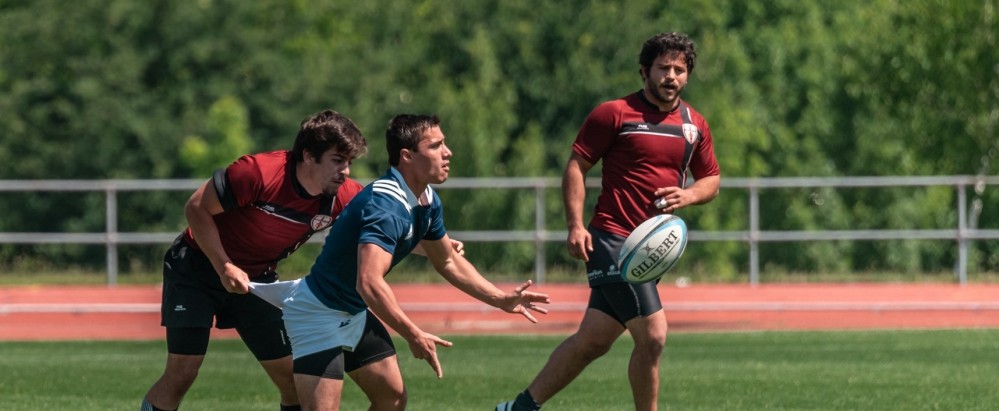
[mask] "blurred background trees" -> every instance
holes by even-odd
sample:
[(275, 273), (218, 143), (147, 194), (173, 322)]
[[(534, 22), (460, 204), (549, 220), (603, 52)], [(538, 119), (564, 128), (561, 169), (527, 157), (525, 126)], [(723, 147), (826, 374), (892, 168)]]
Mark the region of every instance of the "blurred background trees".
[[(686, 31), (698, 45), (698, 63), (685, 96), (710, 122), (724, 177), (743, 177), (996, 174), (999, 66), (996, 0), (956, 0), (814, 2), (753, 0), (686, 2), (660, 0), (554, 2), (520, 0), (315, 2), (296, 0), (96, 1), (0, 0), (0, 179), (102, 179), (205, 178), (243, 153), (289, 148), (302, 118), (332, 107), (354, 119), (369, 139), (369, 155), (354, 164), (354, 178), (374, 178), (385, 170), (384, 124), (399, 112), (438, 113), (455, 154), (452, 177), (559, 176), (580, 123), (596, 104), (640, 89), (637, 58), (642, 41), (659, 31)], [(955, 226), (953, 189), (779, 190), (764, 193), (762, 229), (935, 228)], [(939, 242), (829, 242), (776, 244), (762, 249), (767, 269), (778, 271), (933, 271), (954, 263), (953, 245)], [(0, 195), (0, 232), (101, 231), (105, 222), (101, 195)], [(534, 217), (532, 192), (445, 190), (449, 229), (532, 229)], [(137, 231), (179, 230), (185, 226), (180, 208), (187, 194), (146, 193), (121, 200), (122, 229)], [(684, 215), (695, 230), (746, 230), (746, 196), (726, 189), (716, 201)], [(746, 247), (740, 243), (689, 248), (690, 267), (732, 278), (745, 270)], [(476, 257), (497, 271), (528, 273), (533, 265), (532, 243), (476, 248)], [(103, 253), (81, 247), (2, 246), (0, 266), (25, 258), (81, 258), (101, 265)], [(997, 227), (996, 195), (988, 190), (976, 194), (985, 204), (978, 226)], [(564, 229), (560, 197), (554, 192), (545, 197), (548, 229)], [(996, 245), (978, 244), (976, 268), (999, 271)], [(562, 252), (552, 252), (554, 264), (574, 265)], [(142, 257), (157, 271), (158, 251)]]

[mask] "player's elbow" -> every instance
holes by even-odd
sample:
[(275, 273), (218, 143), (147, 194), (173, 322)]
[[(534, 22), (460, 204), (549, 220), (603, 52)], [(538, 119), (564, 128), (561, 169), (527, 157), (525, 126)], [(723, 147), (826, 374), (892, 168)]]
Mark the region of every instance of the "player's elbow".
[(197, 210), (198, 206), (196, 201), (194, 198), (190, 198), (185, 204), (184, 209), (185, 216), (189, 221)]
[(720, 189), (716, 186), (713, 190), (709, 191), (703, 202), (704, 203), (710, 202), (711, 201), (715, 199), (720, 193)]
[(363, 276), (359, 276), (356, 284), (355, 289), (361, 298), (370, 305), (370, 301), (377, 301), (380, 287), (375, 281), (371, 281)]
[(697, 191), (698, 194), (696, 204), (705, 204), (715, 199), (720, 193), (720, 176), (716, 175), (702, 179), (704, 182)]
[(435, 271), (437, 271), (440, 276), (444, 278), (450, 282), (456, 277), (457, 268), (454, 262), (451, 258), (447, 258), (447, 259), (439, 261), (435, 261), (433, 264)]

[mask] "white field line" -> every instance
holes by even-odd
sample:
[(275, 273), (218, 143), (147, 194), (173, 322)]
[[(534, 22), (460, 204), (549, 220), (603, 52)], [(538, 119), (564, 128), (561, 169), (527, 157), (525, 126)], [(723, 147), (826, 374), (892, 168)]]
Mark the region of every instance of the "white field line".
[[(981, 302), (977, 301), (961, 302), (923, 301), (899, 302), (717, 302), (706, 301), (685, 303), (663, 303), (666, 312), (806, 312), (838, 311), (851, 312), (957, 311), (999, 311), (999, 302)], [(69, 313), (74, 314), (97, 313), (159, 313), (160, 303), (26, 303), (4, 304), (0, 303), (0, 315), (17, 314)], [(411, 312), (495, 312), (495, 308), (479, 303), (402, 303), (402, 309)], [(586, 308), (584, 303), (563, 303), (543, 306), (551, 312), (581, 312)]]

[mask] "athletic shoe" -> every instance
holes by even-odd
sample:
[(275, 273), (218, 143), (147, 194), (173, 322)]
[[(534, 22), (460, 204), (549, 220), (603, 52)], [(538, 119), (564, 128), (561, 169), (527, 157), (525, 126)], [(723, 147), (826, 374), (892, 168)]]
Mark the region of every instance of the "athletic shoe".
[(506, 402), (501, 403), (496, 406), (495, 411), (511, 411), (515, 408), (513, 408), (514, 404), (515, 401), (511, 400)]

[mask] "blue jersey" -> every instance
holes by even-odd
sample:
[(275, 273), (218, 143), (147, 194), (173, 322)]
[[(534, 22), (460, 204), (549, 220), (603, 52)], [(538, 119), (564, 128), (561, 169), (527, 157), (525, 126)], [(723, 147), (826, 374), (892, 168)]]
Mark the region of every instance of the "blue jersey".
[(368, 185), (350, 201), (338, 218), (326, 238), (321, 251), (305, 280), (311, 291), (329, 308), (354, 314), (364, 310), (368, 307), (356, 290), (358, 263), (358, 245), (363, 244), (375, 244), (392, 254), (393, 267), (412, 251), (423, 240), (440, 240), (446, 233), (443, 220), (441, 200), (429, 186), (420, 196), (428, 206), (423, 206), (395, 168), (391, 168), (385, 175)]

